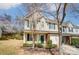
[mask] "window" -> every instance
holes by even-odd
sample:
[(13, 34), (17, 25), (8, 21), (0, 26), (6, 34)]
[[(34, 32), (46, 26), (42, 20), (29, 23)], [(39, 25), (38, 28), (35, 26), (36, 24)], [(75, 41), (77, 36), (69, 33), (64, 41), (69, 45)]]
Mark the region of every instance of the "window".
[(27, 21), (27, 27), (29, 27), (29, 21)]
[(78, 31), (78, 29), (74, 29), (76, 30), (77, 33)]
[(64, 25), (62, 31), (65, 32), (66, 32), (66, 27)]
[(73, 32), (73, 28), (69, 28), (69, 32)]
[(55, 24), (49, 23), (49, 29), (55, 29)]
[(72, 27), (71, 32), (73, 32), (73, 28)]
[(28, 34), (27, 35), (27, 41), (32, 41), (32, 35)]
[(44, 22), (42, 22), (42, 27), (44, 27)]

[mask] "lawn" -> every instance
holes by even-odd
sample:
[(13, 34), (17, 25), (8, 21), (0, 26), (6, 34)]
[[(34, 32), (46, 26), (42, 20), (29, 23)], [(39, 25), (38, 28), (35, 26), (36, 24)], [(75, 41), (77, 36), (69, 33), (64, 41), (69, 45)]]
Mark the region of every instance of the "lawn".
[(18, 54), (15, 52), (17, 52), (15, 47), (3, 45), (0, 45), (0, 55), (11, 55)]
[(2, 40), (4, 41), (0, 41), (0, 55), (15, 55), (19, 53), (22, 42), (21, 40)]
[[(27, 47), (29, 48), (25, 47), (23, 47), (23, 42), (22, 41), (24, 40), (19, 40), (13, 39), (15, 40), (10, 39), (12, 40), (0, 40), (0, 55), (51, 55), (50, 52), (49, 52), (46, 50), (41, 50), (41, 48), (36, 48), (35, 50), (31, 48)], [(43, 48), (42, 47), (42, 49), (43, 49)]]

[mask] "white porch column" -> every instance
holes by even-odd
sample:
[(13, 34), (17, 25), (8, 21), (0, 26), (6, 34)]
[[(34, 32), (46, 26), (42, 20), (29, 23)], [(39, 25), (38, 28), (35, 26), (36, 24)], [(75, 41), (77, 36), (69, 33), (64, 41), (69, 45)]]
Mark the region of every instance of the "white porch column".
[(24, 32), (23, 35), (23, 43), (26, 43), (26, 36)]
[(37, 34), (37, 41), (39, 44), (39, 39), (40, 37), (39, 36), (41, 35)]

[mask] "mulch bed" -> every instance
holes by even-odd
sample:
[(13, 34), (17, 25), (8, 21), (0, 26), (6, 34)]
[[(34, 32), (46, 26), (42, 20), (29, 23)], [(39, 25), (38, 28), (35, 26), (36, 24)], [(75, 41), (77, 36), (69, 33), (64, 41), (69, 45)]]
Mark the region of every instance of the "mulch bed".
[(39, 54), (37, 55), (41, 54), (42, 56), (42, 54), (49, 55), (59, 55), (58, 50), (57, 48), (47, 49), (43, 48), (39, 48), (35, 47), (37, 48), (27, 47), (23, 47), (23, 48), (25, 52), (25, 55), (27, 50), (29, 53), (30, 54)]

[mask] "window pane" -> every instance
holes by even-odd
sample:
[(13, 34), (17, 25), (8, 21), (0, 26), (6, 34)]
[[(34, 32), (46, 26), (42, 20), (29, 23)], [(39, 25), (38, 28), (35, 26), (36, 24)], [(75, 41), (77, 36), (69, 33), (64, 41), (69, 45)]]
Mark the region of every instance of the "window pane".
[(29, 21), (27, 21), (27, 27), (29, 27)]
[(63, 26), (63, 32), (66, 32), (66, 28), (67, 27)]
[(55, 24), (53, 24), (49, 23), (49, 29), (55, 29)]
[(73, 28), (69, 28), (69, 32), (73, 32)]
[(27, 41), (32, 41), (32, 35), (28, 34), (27, 35)]

